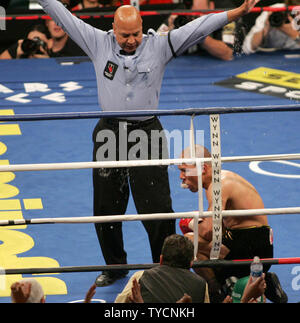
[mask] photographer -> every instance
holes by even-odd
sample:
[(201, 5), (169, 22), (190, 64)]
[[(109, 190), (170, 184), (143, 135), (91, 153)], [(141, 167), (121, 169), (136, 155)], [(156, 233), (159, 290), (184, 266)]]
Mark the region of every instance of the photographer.
[(46, 21), (46, 25), (48, 29), (51, 36), (52, 41), (52, 45), (50, 49), (49, 50), (49, 56), (52, 57), (63, 57), (82, 56), (86, 56), (85, 52), (70, 38), (66, 32), (51, 19), (50, 19)]
[[(205, 53), (207, 53), (212, 56), (225, 61), (233, 60), (233, 49), (224, 42), (220, 40), (213, 37), (213, 35), (209, 35), (200, 43), (195, 47), (189, 48), (188, 53), (194, 54), (196, 53), (202, 55)], [(168, 18), (166, 22), (159, 27), (158, 32), (167, 32), (180, 27), (193, 20), (195, 18), (192, 16), (179, 15), (171, 14)], [(199, 9), (203, 9), (201, 8), (194, 8), (194, 10)]]
[[(294, 11), (290, 13), (286, 11), (263, 12), (256, 20), (255, 24), (251, 29), (245, 38), (243, 45), (243, 52), (246, 54), (254, 53), (259, 50), (263, 51), (284, 50), (288, 49), (289, 50), (300, 49), (300, 25), (298, 24), (300, 16), (300, 11), (292, 10)], [(288, 6), (300, 5), (300, 0), (285, 0), (285, 4), (282, 3), (271, 6), (277, 8)]]
[(48, 30), (45, 26), (41, 24), (33, 25), (26, 34), (24, 39), (20, 39), (13, 45), (0, 54), (0, 59), (30, 58), (49, 58), (49, 51), (52, 46), (51, 36)]

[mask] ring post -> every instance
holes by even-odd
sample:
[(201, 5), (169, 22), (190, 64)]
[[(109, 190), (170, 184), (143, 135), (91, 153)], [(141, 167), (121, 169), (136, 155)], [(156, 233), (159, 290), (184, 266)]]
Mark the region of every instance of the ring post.
[(212, 172), (212, 208), (213, 214), (212, 231), (213, 235), (212, 242), (212, 246), (210, 254), (210, 259), (218, 259), (219, 257), (222, 241), (222, 209), (221, 170), (221, 153), (220, 130), (220, 119), (219, 115), (210, 115), (210, 132), (211, 138)]

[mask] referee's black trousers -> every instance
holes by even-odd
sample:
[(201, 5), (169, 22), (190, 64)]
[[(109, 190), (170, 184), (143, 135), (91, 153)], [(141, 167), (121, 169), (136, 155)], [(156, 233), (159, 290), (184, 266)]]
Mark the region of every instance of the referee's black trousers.
[[(94, 203), (94, 216), (115, 215), (120, 215), (125, 214), (127, 207), (129, 196), (129, 184), (138, 214), (163, 213), (173, 213), (169, 183), (167, 166), (144, 166), (140, 167), (93, 169)], [(101, 119), (96, 126), (93, 133), (93, 140), (94, 144), (93, 161), (109, 160), (109, 153), (114, 152), (109, 150), (115, 150), (115, 160), (123, 159), (124, 155), (123, 146), (119, 146), (119, 140), (123, 141), (125, 135), (126, 145), (126, 155), (130, 150), (132, 151), (137, 142), (128, 142), (126, 139), (137, 130), (142, 130), (145, 135), (140, 141), (141, 147), (145, 147), (145, 139), (148, 147), (148, 154), (146, 158), (150, 158), (151, 151), (159, 149), (159, 158), (165, 158), (167, 146), (166, 141), (160, 121), (155, 117), (150, 120), (142, 121), (130, 121), (126, 122), (118, 119)], [(98, 238), (106, 264), (127, 264), (127, 255), (124, 249), (122, 227), (122, 222), (115, 222), (113, 223), (96, 223), (95, 226)], [(142, 221), (148, 235), (153, 261), (154, 263), (159, 262), (162, 246), (165, 238), (170, 235), (175, 233), (175, 220), (160, 220)], [(158, 147), (154, 147), (155, 143), (151, 142), (151, 130), (159, 131), (164, 137), (159, 142)], [(115, 142), (112, 140), (110, 145), (108, 139), (113, 133), (115, 137)], [(125, 273), (121, 271), (116, 271), (112, 274), (119, 275)], [(140, 248), (137, 244), (136, 248)]]

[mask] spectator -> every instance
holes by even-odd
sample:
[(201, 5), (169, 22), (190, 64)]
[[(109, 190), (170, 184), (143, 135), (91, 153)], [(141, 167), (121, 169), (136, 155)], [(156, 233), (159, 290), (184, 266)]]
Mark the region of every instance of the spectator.
[(118, 5), (118, 1), (116, 0), (98, 0), (100, 5), (100, 9), (102, 7), (113, 7)]
[[(199, 54), (203, 54), (207, 53), (221, 59), (226, 60), (231, 60), (235, 55), (239, 55), (242, 50), (242, 46), (245, 36), (247, 27), (243, 21), (244, 17), (228, 24), (222, 28), (216, 31), (208, 37), (213, 38), (214, 43), (208, 39), (208, 44), (204, 41), (198, 49)], [(242, 1), (228, 0), (193, 0), (192, 10), (213, 10), (217, 8), (222, 9), (229, 8), (233, 8), (237, 7), (241, 5)]]
[(92, 8), (97, 8), (112, 7), (117, 6), (118, 2), (118, 0), (81, 0), (76, 6), (72, 7), (72, 11), (82, 10)]
[[(266, 283), (264, 278), (265, 274), (254, 282), (251, 276), (244, 277), (237, 280), (233, 288), (232, 297), (227, 296), (223, 302), (224, 303), (266, 303), (266, 298), (264, 294), (266, 287)], [(144, 303), (143, 296), (142, 298), (140, 285), (137, 281), (135, 277), (132, 282), (131, 295), (129, 295), (129, 301), (132, 303)], [(191, 297), (185, 293), (181, 299), (175, 303), (191, 303), (193, 302)]]
[(78, 56), (86, 56), (85, 52), (73, 41), (63, 29), (54, 22), (54, 20), (50, 19), (51, 20), (47, 20), (46, 24), (47, 26), (53, 41), (52, 46), (49, 53), (51, 57), (55, 57)]
[[(144, 301), (141, 294), (141, 289), (140, 285), (137, 281), (135, 277), (132, 282), (131, 295), (129, 295), (129, 301), (132, 303), (144, 303)], [(192, 303), (192, 299), (188, 294), (184, 293), (183, 297), (175, 303)]]
[(264, 274), (256, 280), (254, 281), (252, 277), (251, 276), (247, 276), (239, 279), (235, 284), (232, 293), (232, 299), (233, 303), (262, 303), (266, 302), (266, 299), (264, 294), (266, 289), (266, 287), (265, 274)]
[[(203, 292), (203, 286), (203, 281), (197, 281), (189, 269), (188, 262), (192, 266), (193, 252), (193, 244), (186, 238), (175, 234), (166, 238), (162, 252), (160, 266), (144, 271), (138, 271), (132, 276), (122, 292), (116, 298), (115, 303), (151, 303), (155, 302), (160, 303), (191, 303), (200, 298), (195, 292), (195, 288)], [(237, 280), (233, 288), (232, 297), (228, 295), (223, 301), (223, 303), (246, 303), (261, 302), (265, 300), (264, 294), (266, 287), (265, 274), (255, 281), (249, 276)], [(204, 302), (209, 302), (209, 298), (206, 291)], [(196, 299), (189, 295), (196, 295)], [(259, 296), (262, 299), (258, 300)], [(198, 285), (202, 287), (199, 289)]]
[[(228, 61), (233, 59), (233, 49), (224, 42), (220, 40), (213, 37), (213, 35), (209, 35), (201, 42), (196, 46), (189, 49), (188, 53), (198, 54), (202, 54), (205, 52), (219, 59), (223, 60)], [(191, 16), (186, 16), (171, 14), (168, 18), (166, 22), (159, 27), (158, 32), (167, 32), (176, 29), (192, 20)], [(207, 4), (207, 0), (202, 0), (196, 1), (194, 0), (193, 3), (192, 10), (208, 9), (211, 7)]]
[[(12, 303), (45, 303), (45, 297), (43, 289), (40, 283), (36, 279), (32, 278), (26, 278), (12, 284), (11, 287), (11, 299)], [(84, 303), (90, 303), (96, 291), (96, 285), (92, 284), (86, 294), (85, 298)]]
[[(300, 17), (300, 11), (294, 11), (297, 17), (293, 16), (285, 11), (272, 12), (266, 11), (262, 12), (256, 20), (254, 25), (246, 36), (243, 45), (243, 52), (246, 54), (251, 54), (257, 51), (284, 50), (289, 50), (300, 49), (300, 27), (297, 23)], [(271, 7), (282, 7), (296, 5), (300, 5), (300, 0), (285, 0), (285, 4), (281, 3), (275, 4)]]
[(48, 30), (45, 26), (41, 24), (37, 24), (32, 26), (25, 35), (23, 39), (18, 40), (14, 45), (3, 51), (0, 55), (0, 59), (30, 58), (49, 58), (50, 52), (50, 48), (52, 47), (52, 43), (51, 36)]
[(193, 0), (192, 10), (206, 9), (225, 8), (233, 8), (237, 6), (230, 0), (214, 0), (216, 1), (210, 0)]
[(32, 278), (26, 278), (12, 284), (11, 287), (11, 297), (12, 303), (45, 303), (45, 299), (44, 292), (42, 287), (37, 280), (36, 280)]
[[(16, 43), (0, 54), (0, 59), (30, 58), (42, 58), (57, 57), (80, 56), (86, 56), (85, 52), (67, 35), (61, 27), (57, 26), (55, 22), (51, 19), (46, 21), (46, 26), (41, 24), (32, 26), (26, 34), (24, 38), (17, 41)], [(32, 40), (29, 44), (28, 40)], [(40, 46), (36, 45), (40, 44)]]
[(98, 0), (81, 0), (76, 6), (72, 8), (72, 11), (87, 9), (92, 8), (97, 8), (101, 7), (101, 6)]
[(136, 280), (140, 285), (141, 296), (144, 302), (149, 303), (174, 303), (181, 299), (185, 293), (189, 295), (195, 303), (200, 303), (209, 302), (206, 283), (204, 279), (190, 271), (193, 260), (193, 252), (194, 248), (192, 242), (187, 238), (177, 234), (173, 234), (165, 239), (160, 258), (160, 265), (144, 271), (138, 271), (132, 276), (122, 292), (116, 298), (115, 303), (121, 303), (130, 302), (130, 298), (132, 294), (132, 287), (136, 287)]

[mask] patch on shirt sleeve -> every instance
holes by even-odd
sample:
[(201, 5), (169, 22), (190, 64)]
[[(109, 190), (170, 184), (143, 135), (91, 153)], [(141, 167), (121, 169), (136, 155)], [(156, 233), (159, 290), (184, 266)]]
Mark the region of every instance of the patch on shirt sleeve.
[(106, 65), (103, 73), (105, 77), (106, 77), (111, 80), (113, 80), (114, 77), (118, 67), (118, 65), (110, 61), (108, 61)]
[(159, 31), (158, 34), (160, 36), (167, 36), (169, 31)]

